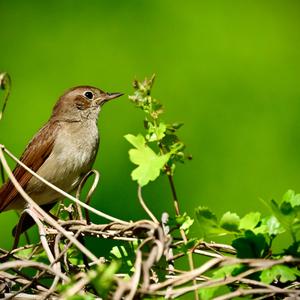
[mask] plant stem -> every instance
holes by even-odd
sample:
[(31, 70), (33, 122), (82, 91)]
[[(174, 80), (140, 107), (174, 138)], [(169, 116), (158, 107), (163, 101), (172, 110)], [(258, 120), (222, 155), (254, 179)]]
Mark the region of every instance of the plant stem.
[[(171, 190), (173, 199), (173, 202), (175, 210), (175, 213), (178, 217), (180, 214), (179, 203), (177, 195), (173, 177), (169, 166), (166, 166), (167, 170), (167, 174)], [(191, 271), (195, 269), (193, 259), (192, 252), (188, 252), (187, 254), (188, 258), (189, 267)], [(181, 229), (180, 232), (181, 236), (183, 240), (184, 244), (187, 244), (188, 240), (184, 230)], [(199, 296), (197, 290), (194, 290), (194, 298), (195, 300), (199, 300)], [(193, 280), (193, 285), (196, 285), (198, 281), (194, 280)]]
[(180, 212), (178, 199), (176, 191), (174, 182), (173, 177), (170, 173), (169, 172), (169, 170), (167, 172), (169, 173), (168, 175), (167, 174), (168, 178), (172, 194), (174, 207), (175, 208), (175, 212), (177, 216), (180, 215)]
[(6, 183), (5, 182), (5, 178), (4, 169), (2, 163), (0, 163), (0, 171), (2, 184)]

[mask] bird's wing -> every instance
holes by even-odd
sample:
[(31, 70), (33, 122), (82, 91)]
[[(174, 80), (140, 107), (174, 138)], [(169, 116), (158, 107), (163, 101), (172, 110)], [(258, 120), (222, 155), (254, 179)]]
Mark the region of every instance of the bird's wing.
[[(20, 159), (23, 163), (35, 172), (37, 172), (40, 167), (44, 163), (51, 153), (58, 130), (60, 126), (58, 122), (52, 122), (50, 121), (37, 133), (28, 145)], [(4, 210), (16, 197), (19, 193), (9, 179), (0, 189), (0, 212)], [(14, 176), (22, 187), (25, 188), (27, 184), (33, 175), (32, 175), (19, 165), (17, 165), (13, 172)]]

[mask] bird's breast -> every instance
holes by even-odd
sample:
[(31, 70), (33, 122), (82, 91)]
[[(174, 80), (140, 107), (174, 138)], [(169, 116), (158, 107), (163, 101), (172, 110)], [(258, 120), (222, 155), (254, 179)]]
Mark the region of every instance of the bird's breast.
[[(47, 159), (37, 172), (41, 176), (65, 191), (69, 192), (75, 189), (79, 183), (82, 176), (90, 170), (94, 162), (98, 150), (99, 140), (97, 124), (91, 121), (87, 121), (84, 123), (80, 122), (76, 123), (67, 123), (63, 124), (62, 128), (58, 134), (51, 153)], [(36, 195), (40, 204), (48, 203), (50, 198), (55, 198), (55, 192), (47, 187), (36, 178), (32, 178), (29, 182), (26, 191), (31, 194)]]

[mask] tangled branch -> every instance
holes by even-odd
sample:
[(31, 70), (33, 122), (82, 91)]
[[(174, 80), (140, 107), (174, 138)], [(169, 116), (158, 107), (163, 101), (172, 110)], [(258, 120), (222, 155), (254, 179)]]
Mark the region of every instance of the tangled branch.
[[(275, 265), (286, 264), (290, 266), (299, 264), (300, 260), (289, 256), (279, 260), (255, 259), (238, 259), (231, 256), (235, 253), (235, 249), (227, 245), (202, 242), (195, 246), (189, 253), (202, 256), (213, 257), (201, 266), (189, 271), (182, 271), (174, 269), (170, 274), (166, 268), (165, 279), (160, 280), (156, 274), (158, 265), (161, 261), (173, 261), (188, 254), (184, 253), (170, 257), (169, 253), (181, 246), (184, 242), (173, 241), (171, 236), (148, 208), (143, 204), (145, 211), (152, 219), (133, 222), (113, 222), (106, 224), (94, 224), (84, 218), (81, 209), (87, 207), (84, 202), (77, 199), (71, 210), (65, 206), (62, 211), (68, 210), (72, 212), (67, 220), (60, 219), (54, 220), (45, 212), (41, 210), (15, 181), (3, 153), (6, 153), (18, 162), (10, 152), (1, 145), (0, 152), (0, 158), (7, 174), (27, 202), (29, 207), (24, 211), (32, 216), (39, 228), (40, 242), (34, 245), (23, 246), (9, 251), (0, 249), (0, 278), (2, 294), (9, 299), (21, 294), (26, 294), (28, 298), (32, 295), (39, 296), (39, 299), (50, 299), (67, 298), (77, 294), (92, 293), (92, 279), (96, 277), (94, 268), (102, 264), (109, 264), (109, 259), (98, 257), (79, 241), (83, 237), (88, 236), (98, 239), (107, 239), (120, 240), (126, 243), (138, 242), (133, 272), (129, 279), (124, 279), (122, 274), (113, 274), (113, 284), (109, 295), (113, 299), (133, 299), (138, 296), (162, 296), (172, 299), (187, 293), (204, 288), (237, 283), (244, 283), (249, 289), (240, 289), (217, 299), (230, 299), (239, 295), (258, 294), (273, 295), (274, 293), (298, 297), (300, 291), (294, 286), (288, 289), (265, 284), (258, 281), (249, 279), (250, 275)], [(215, 280), (202, 275), (217, 267), (237, 264), (244, 265), (247, 270), (239, 275)], [(75, 245), (88, 259), (87, 265), (75, 265), (71, 263), (69, 251)], [(36, 252), (40, 252), (43, 247), (48, 263), (38, 262), (22, 257), (22, 251), (29, 250), (32, 258)], [(70, 284), (70, 288), (60, 294), (58, 286)], [(45, 286), (42, 282), (45, 277), (52, 284)], [(34, 276), (30, 277), (25, 270), (34, 270)], [(91, 192), (96, 187), (93, 185), (87, 197), (89, 201)], [(69, 278), (75, 274), (75, 283)], [(139, 198), (141, 202), (141, 189), (139, 188)], [(68, 199), (73, 200), (72, 196), (68, 194)], [(52, 185), (44, 180), (45, 184)], [(33, 171), (34, 176), (39, 177)], [(197, 284), (191, 284), (194, 280)], [(81, 183), (79, 190), (83, 187)], [(40, 216), (36, 215), (37, 210)], [(56, 191), (60, 190), (56, 186)]]

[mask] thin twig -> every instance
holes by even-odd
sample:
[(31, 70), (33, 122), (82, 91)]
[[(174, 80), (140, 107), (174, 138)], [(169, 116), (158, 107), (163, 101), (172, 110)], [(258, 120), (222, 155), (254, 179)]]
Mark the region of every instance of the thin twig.
[(100, 211), (88, 205), (69, 194), (54, 185), (43, 178), (33, 171), (18, 159), (8, 150), (3, 146), (5, 145), (0, 145), (1, 151), (6, 153), (15, 161), (35, 177), (37, 178), (45, 184), (50, 187), (54, 190), (59, 193), (63, 196), (69, 199), (92, 212), (97, 215), (107, 219), (111, 221), (127, 224), (128, 222), (119, 219), (111, 216)]
[(151, 211), (147, 206), (143, 198), (142, 193), (142, 188), (139, 184), (138, 187), (138, 198), (141, 205), (148, 215), (152, 220), (154, 223), (159, 224), (159, 222), (152, 212)]
[[(99, 182), (100, 177), (100, 173), (96, 170), (93, 169), (87, 173), (82, 179), (77, 189), (76, 196), (77, 199), (79, 199), (83, 187), (89, 177), (93, 175), (95, 176), (91, 187), (88, 192), (88, 193), (84, 202), (88, 205), (90, 204), (91, 198)], [(85, 208), (85, 212), (86, 222), (88, 224), (90, 224), (90, 218), (88, 209)], [(82, 220), (83, 220), (83, 218), (80, 206), (77, 202), (76, 204), (78, 213), (79, 213), (79, 219)]]

